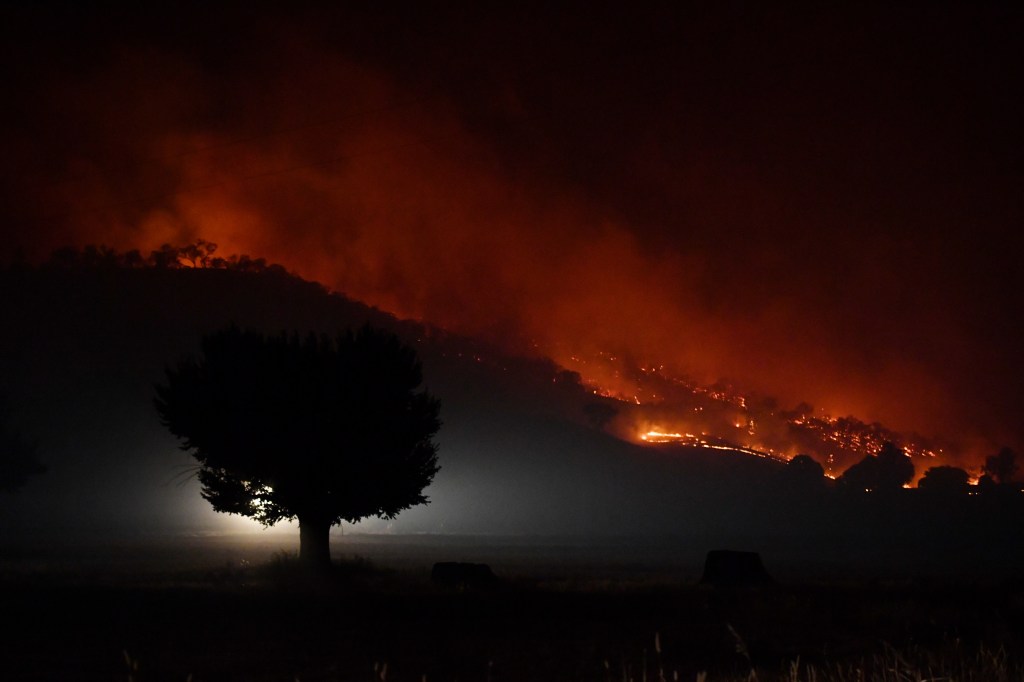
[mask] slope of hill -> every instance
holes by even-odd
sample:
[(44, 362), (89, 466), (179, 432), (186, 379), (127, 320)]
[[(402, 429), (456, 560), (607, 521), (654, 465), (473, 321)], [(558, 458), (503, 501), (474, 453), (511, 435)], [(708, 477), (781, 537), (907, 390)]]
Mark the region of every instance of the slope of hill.
[(931, 566), (962, 566), (1020, 546), (1020, 529), (1008, 524), (1010, 507), (967, 496), (955, 504), (926, 500), (912, 491), (892, 498), (864, 495), (860, 499), (787, 485), (778, 462), (733, 452), (672, 446), (646, 447), (615, 438), (597, 425), (616, 406), (581, 386), (573, 375), (544, 360), (505, 356), (487, 345), (389, 315), (271, 267), (254, 270), (47, 266), (0, 271), (4, 332), (0, 337), (0, 388), (15, 407), (16, 426), (40, 441), (40, 455), (51, 470), (17, 493), (0, 498), (0, 540), (76, 544), (126, 541), (156, 535), (257, 530), (253, 523), (213, 513), (199, 494), (191, 460), (159, 423), (151, 400), (165, 365), (197, 349), (201, 334), (232, 324), (273, 333), (291, 329), (331, 332), (367, 323), (391, 329), (417, 348), (424, 365), (425, 384), (442, 399), (444, 425), (439, 435), (441, 471), (428, 491), (432, 503), (404, 512), (392, 523), (368, 520), (357, 529), (367, 532), (569, 536), (621, 543), (654, 542), (697, 557), (710, 548), (728, 546), (765, 549), (794, 558), (815, 556), (839, 563), (869, 556), (880, 562), (912, 561)]
[[(267, 331), (312, 330), (329, 333), (367, 323), (392, 329), (419, 350), (428, 387), (442, 398), (445, 425), (440, 434), (442, 470), (430, 491), (432, 505), (404, 513), (391, 530), (506, 533), (623, 533), (670, 531), (663, 505), (672, 504), (692, 519), (696, 509), (729, 490), (750, 486), (772, 466), (743, 457), (691, 452), (684, 458), (670, 457), (614, 439), (591, 424), (585, 408), (601, 400), (549, 361), (505, 356), (486, 345), (388, 315), (271, 267), (257, 271), (105, 267), (11, 269), (0, 275), (6, 333), (0, 341), (0, 382), (16, 407), (22, 430), (37, 436), (51, 472), (3, 504), (22, 527), (83, 528), (141, 532), (216, 526), (188, 475), (190, 460), (160, 426), (152, 406), (152, 385), (161, 379), (163, 365), (197, 349), (201, 334), (231, 324)], [(685, 461), (684, 471), (662, 472)]]

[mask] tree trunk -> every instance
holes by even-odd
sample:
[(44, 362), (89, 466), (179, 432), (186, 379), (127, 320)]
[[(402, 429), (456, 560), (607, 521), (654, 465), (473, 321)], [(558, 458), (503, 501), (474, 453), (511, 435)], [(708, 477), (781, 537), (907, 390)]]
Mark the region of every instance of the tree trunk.
[(329, 539), (330, 524), (299, 518), (300, 530), (300, 550), (299, 555), (301, 563), (309, 568), (320, 570), (329, 568), (331, 564), (330, 558)]

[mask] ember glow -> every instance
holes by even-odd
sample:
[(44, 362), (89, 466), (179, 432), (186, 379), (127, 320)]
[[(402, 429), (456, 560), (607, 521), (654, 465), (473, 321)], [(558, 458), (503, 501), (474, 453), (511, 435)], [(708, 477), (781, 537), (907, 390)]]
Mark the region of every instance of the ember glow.
[[(467, 27), (437, 20), (407, 36), (396, 22), (341, 11), (337, 16), (259, 17), (228, 39), (218, 30), (192, 35), (205, 16), (151, 40), (120, 30), (94, 43), (73, 70), (43, 58), (58, 45), (26, 43), (10, 98), (14, 123), (3, 129), (9, 255), (39, 259), (64, 244), (104, 243), (125, 251), (208, 239), (225, 252), (258, 256), (385, 310), (497, 343), (508, 351), (548, 356), (580, 377), (598, 395), (623, 399), (616, 432), (633, 441), (649, 424), (781, 458), (806, 451), (837, 468), (893, 438), (914, 456), (972, 466), (1004, 444), (1023, 449), (1019, 410), (1022, 363), (1014, 329), (1022, 307), (1017, 262), (1021, 208), (1009, 150), (1018, 150), (1020, 108), (1003, 95), (1024, 60), (986, 50), (1020, 51), (983, 34), (962, 42), (959, 19), (938, 22), (912, 45), (888, 36), (847, 34), (842, 16), (822, 27), (805, 17), (737, 22), (708, 30), (689, 15), (649, 23), (637, 17), (572, 17), (573, 30), (546, 37), (527, 34), (522, 16)], [(69, 21), (66, 36), (106, 35), (101, 25), (88, 32)], [(905, 17), (885, 15), (864, 25), (904, 26)], [(705, 36), (731, 35), (724, 48)], [(651, 32), (670, 31), (652, 45)]]
[(679, 442), (685, 439), (693, 439), (696, 437), (691, 434), (671, 433), (651, 430), (640, 435), (641, 440), (653, 443), (662, 443)]
[(608, 428), (619, 437), (643, 444), (680, 446), (735, 451), (785, 462), (800, 453), (811, 455), (825, 467), (826, 474), (835, 476), (863, 457), (877, 453), (886, 442), (894, 442), (913, 458), (919, 474), (934, 464), (958, 460), (952, 446), (937, 439), (897, 432), (879, 423), (866, 423), (852, 416), (835, 417), (804, 402), (788, 408), (773, 397), (743, 392), (735, 386), (722, 382), (708, 386), (672, 373), (662, 363), (631, 366), (613, 353), (599, 353), (589, 360), (579, 356), (572, 357), (573, 367), (587, 366), (606, 379), (608, 384), (589, 383), (593, 395), (615, 401), (620, 414)]
[(731, 444), (723, 440), (706, 435), (700, 436), (688, 433), (673, 433), (657, 431), (649, 431), (640, 435), (642, 441), (653, 444), (670, 444), (697, 448), (735, 452), (756, 456), (774, 459), (783, 459), (768, 453)]

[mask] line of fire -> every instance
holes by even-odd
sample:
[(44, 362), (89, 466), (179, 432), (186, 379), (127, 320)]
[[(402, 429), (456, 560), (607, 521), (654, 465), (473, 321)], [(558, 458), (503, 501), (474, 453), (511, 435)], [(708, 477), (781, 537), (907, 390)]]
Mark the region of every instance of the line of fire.
[(835, 477), (866, 455), (876, 454), (886, 442), (893, 442), (914, 460), (931, 460), (929, 464), (916, 466), (919, 473), (938, 463), (945, 463), (955, 451), (952, 445), (918, 435), (899, 433), (879, 423), (865, 423), (854, 416), (836, 417), (803, 402), (790, 409), (781, 407), (774, 398), (746, 394), (734, 386), (721, 382), (708, 386), (674, 374), (662, 365), (632, 364), (614, 353), (597, 353), (595, 357), (587, 358), (573, 353), (566, 363), (574, 367), (595, 396), (613, 400), (618, 414), (608, 424), (608, 430), (632, 442), (654, 446), (674, 446), (738, 452), (784, 462), (799, 454), (809, 454), (822, 464), (828, 476)]

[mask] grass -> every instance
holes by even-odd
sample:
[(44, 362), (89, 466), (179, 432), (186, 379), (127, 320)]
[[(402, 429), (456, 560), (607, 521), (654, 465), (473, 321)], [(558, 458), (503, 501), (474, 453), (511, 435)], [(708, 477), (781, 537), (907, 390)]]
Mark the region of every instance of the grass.
[(293, 553), (277, 552), (266, 562), (229, 561), (209, 569), (98, 580), (36, 574), (0, 578), (0, 603), (12, 628), (0, 642), (3, 679), (206, 680), (310, 680), (398, 682), (666, 682), (670, 680), (827, 682), (1024, 681), (1024, 595), (1015, 583), (935, 583), (856, 581), (782, 586), (760, 590), (720, 591), (684, 583), (594, 580), (566, 583), (536, 575), (506, 575), (503, 587), (492, 591), (442, 590), (429, 584), (429, 569), (395, 568), (356, 556), (337, 562), (331, 575), (311, 583)]
[(736, 640), (737, 652), (750, 665), (744, 672), (710, 674), (706, 671), (699, 671), (690, 676), (681, 676), (678, 670), (668, 670), (663, 660), (657, 634), (654, 641), (655, 663), (649, 666), (645, 652), (641, 665), (635, 669), (626, 663), (614, 674), (608, 660), (603, 661), (606, 682), (663, 682), (693, 679), (699, 682), (1008, 682), (1024, 680), (1024, 667), (1018, 662), (1011, 662), (1005, 649), (991, 649), (983, 645), (969, 651), (958, 641), (950, 642), (948, 646), (935, 649), (913, 646), (900, 650), (883, 644), (879, 653), (850, 660), (815, 665), (802, 663), (799, 657), (774, 670), (753, 666), (740, 635), (732, 630)]
[[(887, 646), (882, 653), (854, 661), (819, 665), (804, 665), (799, 658), (783, 665), (778, 671), (760, 670), (752, 666), (746, 672), (710, 674), (706, 671), (699, 671), (689, 676), (681, 676), (679, 670), (668, 670), (662, 658), (659, 637), (656, 633), (654, 640), (654, 661), (648, 661), (648, 652), (644, 651), (640, 665), (623, 663), (614, 667), (606, 658), (602, 662), (604, 682), (673, 682), (690, 679), (700, 682), (1011, 682), (1024, 679), (1024, 668), (1009, 661), (1005, 649), (993, 650), (982, 647), (971, 653), (962, 650), (958, 643), (953, 643), (950, 649), (936, 651), (915, 647), (902, 651)], [(338, 679), (368, 679), (374, 682), (388, 682), (391, 669), (387, 661), (373, 663), (370, 677), (339, 675)], [(144, 679), (139, 677), (139, 661), (124, 650), (123, 654), (128, 682)], [(493, 661), (489, 661), (477, 678), (483, 682), (492, 682), (502, 671), (495, 671)], [(418, 678), (422, 682), (429, 682), (430, 678), (425, 673)], [(193, 674), (184, 677), (185, 682), (193, 682)], [(737, 651), (743, 644), (737, 633)], [(294, 675), (297, 682), (303, 678)]]

